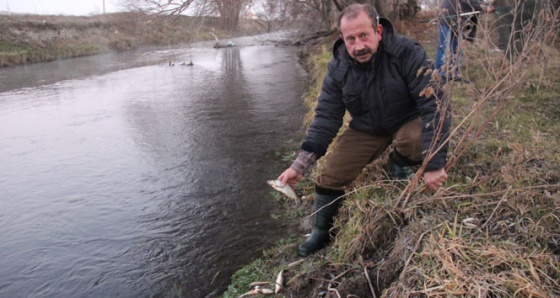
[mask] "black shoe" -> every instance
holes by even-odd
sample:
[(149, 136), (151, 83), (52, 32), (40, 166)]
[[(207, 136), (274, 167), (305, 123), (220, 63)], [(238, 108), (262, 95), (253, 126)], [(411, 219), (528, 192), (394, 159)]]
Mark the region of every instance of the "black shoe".
[(411, 166), (407, 165), (410, 162), (405, 161), (406, 158), (402, 156), (395, 150), (392, 151), (389, 156), (388, 169), (388, 173), (389, 177), (393, 180), (408, 180), (413, 177), (415, 173), (412, 169)]
[(388, 173), (390, 178), (394, 180), (407, 180), (411, 179), (414, 175), (414, 172), (410, 166), (402, 166), (398, 165), (395, 163), (390, 161), (389, 164), (389, 169)]

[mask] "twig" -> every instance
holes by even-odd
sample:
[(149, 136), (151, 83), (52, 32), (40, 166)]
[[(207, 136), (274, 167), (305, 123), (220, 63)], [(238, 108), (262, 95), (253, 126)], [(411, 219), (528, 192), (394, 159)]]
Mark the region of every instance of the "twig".
[(446, 222), (442, 223), (441, 223), (430, 229), (421, 234), (415, 245), (415, 246), (412, 251), (403, 268), (399, 277), (399, 279), (402, 279), (403, 275), (406, 271), (406, 269), (408, 266), (418, 247), (421, 242), (422, 238), (427, 234), (440, 227)]
[[(447, 200), (452, 199), (475, 198), (478, 198), (492, 196), (513, 190), (516, 191), (523, 191), (533, 189), (540, 189), (553, 188), (560, 187), (560, 184), (544, 184), (542, 185), (535, 185), (522, 187), (513, 189), (510, 187), (509, 189), (505, 190), (501, 190), (485, 193), (473, 194), (455, 195), (442, 197), (438, 199), (443, 199)], [(418, 201), (418, 204), (421, 204), (432, 201), (430, 200), (421, 200), (423, 201)]]
[(377, 298), (375, 291), (372, 285), (371, 280), (368, 274), (367, 270), (367, 266), (364, 266), (364, 273), (368, 282), (369, 287), (373, 298)]
[(351, 270), (351, 268), (346, 270), (345, 271), (331, 279), (331, 280), (329, 281), (334, 282), (338, 279), (343, 276)]
[(336, 288), (332, 288), (330, 287), (326, 289), (331, 292), (335, 292), (338, 298), (342, 298)]
[(496, 207), (495, 207), (490, 215), (486, 221), (481, 227), (483, 229), (487, 226), (493, 216), (497, 210), (501, 205), (505, 199), (506, 199), (508, 194), (512, 187), (511, 185), (510, 185), (500, 200)]

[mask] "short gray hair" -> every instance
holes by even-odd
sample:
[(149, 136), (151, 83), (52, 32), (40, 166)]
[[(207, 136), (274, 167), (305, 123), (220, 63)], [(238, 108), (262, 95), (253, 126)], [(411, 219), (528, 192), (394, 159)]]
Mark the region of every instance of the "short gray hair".
[(340, 27), (342, 18), (345, 17), (352, 19), (356, 18), (360, 12), (365, 12), (371, 21), (373, 28), (376, 29), (379, 24), (379, 16), (375, 8), (367, 4), (363, 4), (355, 3), (348, 6), (339, 14), (337, 22), (337, 28), (341, 33), (341, 29)]

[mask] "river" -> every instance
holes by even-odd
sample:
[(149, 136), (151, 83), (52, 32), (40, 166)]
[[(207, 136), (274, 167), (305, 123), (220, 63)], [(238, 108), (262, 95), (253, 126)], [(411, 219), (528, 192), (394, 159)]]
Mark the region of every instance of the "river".
[[(270, 247), (284, 235), (291, 225), (276, 218), (279, 205), (265, 181), (276, 177), (283, 169), (280, 152), (294, 149), (287, 146), (289, 139), (297, 143), (306, 109), (301, 99), (307, 76), (297, 62), (297, 48), (262, 45), (260, 41), (270, 36), (234, 39), (235, 47), (215, 49), (208, 44), (108, 54), (0, 69), (0, 297), (218, 297), (226, 288), (233, 273), (242, 266), (261, 256), (263, 249)], [(193, 66), (181, 65), (193, 61)]]

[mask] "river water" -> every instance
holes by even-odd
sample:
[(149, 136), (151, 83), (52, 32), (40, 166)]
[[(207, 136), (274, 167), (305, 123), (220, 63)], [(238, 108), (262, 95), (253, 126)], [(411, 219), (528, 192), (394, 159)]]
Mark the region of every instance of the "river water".
[[(219, 297), (229, 283), (231, 275), (243, 265), (248, 264), (287, 233), (290, 225), (277, 220), (278, 204), (265, 180), (277, 177), (286, 164), (279, 164), (279, 152), (287, 149), (287, 141), (297, 137), (305, 110), (301, 97), (305, 87), (305, 73), (297, 63), (296, 48), (260, 44), (259, 38), (234, 39), (236, 47), (215, 49), (208, 44), (95, 56), (0, 69), (0, 297)], [(180, 65), (192, 61), (194, 66)]]

